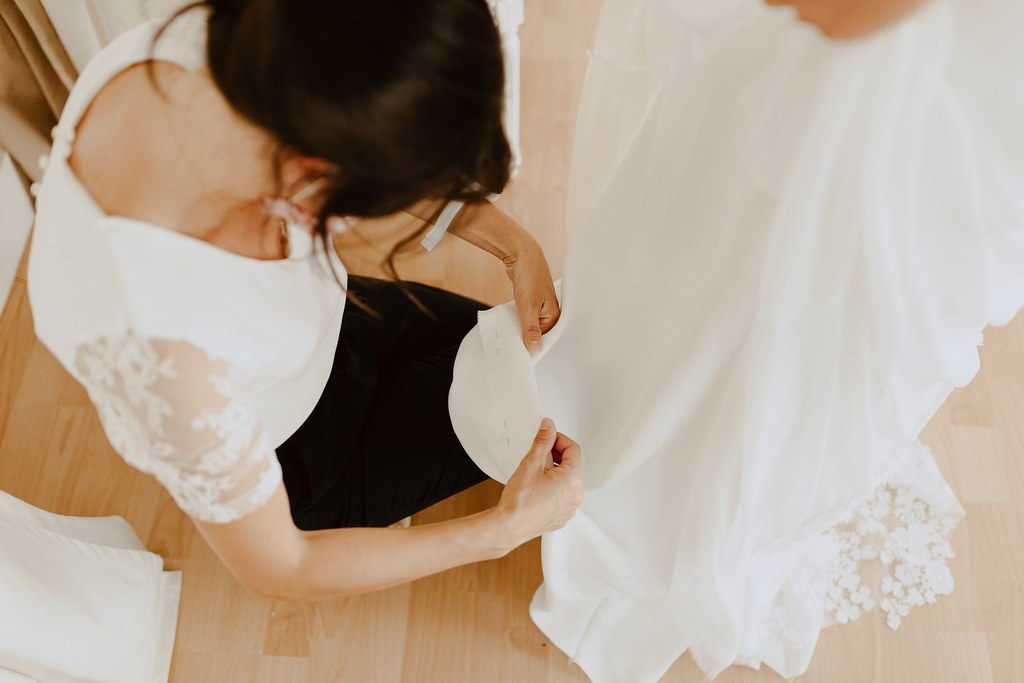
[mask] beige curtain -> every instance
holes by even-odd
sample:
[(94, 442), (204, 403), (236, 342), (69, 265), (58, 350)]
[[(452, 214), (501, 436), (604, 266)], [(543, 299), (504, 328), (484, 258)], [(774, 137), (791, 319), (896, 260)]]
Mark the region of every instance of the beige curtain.
[(23, 173), (33, 180), (38, 180), (41, 173), (38, 160), (50, 147), (50, 131), (56, 123), (77, 73), (42, 5), (39, 0), (0, 0), (0, 148), (7, 151)]

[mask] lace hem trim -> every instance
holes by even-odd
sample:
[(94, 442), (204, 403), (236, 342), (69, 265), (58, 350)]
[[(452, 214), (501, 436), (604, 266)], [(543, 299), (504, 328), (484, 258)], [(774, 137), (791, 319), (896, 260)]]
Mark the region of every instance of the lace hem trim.
[(718, 671), (733, 663), (757, 667), (762, 662), (779, 672), (805, 671), (822, 627), (855, 621), (872, 610), (882, 609), (889, 627), (895, 630), (914, 607), (933, 603), (952, 592), (954, 581), (947, 562), (955, 555), (949, 538), (964, 512), (956, 496), (944, 480), (928, 447), (918, 443), (900, 452), (892, 461), (881, 487), (856, 502), (831, 528), (753, 559), (760, 572), (761, 614), (765, 615), (734, 662), (720, 662), (711, 652), (691, 652), (707, 671)]

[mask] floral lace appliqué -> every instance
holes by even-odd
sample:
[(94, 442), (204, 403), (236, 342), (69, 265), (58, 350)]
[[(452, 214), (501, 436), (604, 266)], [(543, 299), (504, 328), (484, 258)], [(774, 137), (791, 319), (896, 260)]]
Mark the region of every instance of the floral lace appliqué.
[[(865, 498), (855, 501), (840, 519), (825, 531), (811, 532), (799, 540), (766, 549), (753, 563), (758, 573), (763, 617), (749, 646), (738, 661), (756, 667), (763, 661), (774, 668), (793, 669), (783, 661), (771, 661), (773, 657), (798, 660), (809, 658), (822, 627), (854, 621), (873, 609), (882, 609), (889, 626), (895, 630), (913, 607), (934, 603), (939, 596), (950, 594), (954, 583), (947, 563), (954, 555), (949, 538), (964, 512), (952, 491), (944, 481), (928, 448), (918, 443), (895, 456), (882, 485)], [(722, 661), (720, 667), (734, 662)]]
[(156, 477), (168, 490), (185, 513), (204, 522), (222, 523), (234, 521), (266, 502), (281, 480), (280, 467), (259, 418), (244, 399), (239, 373), (226, 362), (212, 358), (187, 342), (148, 339), (127, 333), (115, 338), (101, 338), (79, 347), (75, 362), (78, 374), (98, 412), (111, 446), (131, 465)]
[(939, 596), (951, 594), (954, 580), (946, 563), (955, 555), (949, 539), (963, 512), (955, 496), (943, 480), (928, 449), (916, 444), (892, 467), (885, 485), (859, 504), (828, 533), (839, 549), (831, 564), (829, 586), (825, 606), (836, 623), (845, 623), (878, 606), (886, 615), (889, 627), (896, 630), (911, 608), (934, 603)]
[(77, 356), (78, 370), (97, 410), (109, 441), (128, 463), (144, 471), (149, 471), (145, 463), (169, 457), (173, 452), (173, 447), (164, 441), (164, 419), (172, 414), (170, 403), (149, 389), (161, 379), (172, 379), (176, 377), (173, 358), (159, 358), (152, 347), (132, 335), (126, 335), (117, 342), (104, 338), (80, 349)]

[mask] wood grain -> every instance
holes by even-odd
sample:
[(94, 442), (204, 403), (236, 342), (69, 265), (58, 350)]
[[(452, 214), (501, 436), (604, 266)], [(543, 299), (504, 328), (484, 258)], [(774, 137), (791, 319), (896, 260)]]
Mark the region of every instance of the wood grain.
[[(167, 567), (184, 571), (183, 597), (171, 679), (177, 683), (321, 682), (562, 683), (585, 681), (586, 677), (531, 624), (526, 607), (541, 578), (538, 543), (527, 544), (502, 560), (474, 565), (375, 594), (311, 604), (273, 603), (251, 596), (235, 582), (156, 482), (126, 466), (109, 448), (85, 394), (34, 337), (22, 271), (0, 321), (0, 488), (43, 508), (65, 514), (125, 516), (150, 549), (165, 557)], [(824, 631), (808, 673), (801, 680), (812, 683), (1024, 683), (1024, 420), (1024, 318), (989, 332), (982, 353), (982, 371), (969, 386), (955, 393), (930, 423), (924, 435), (968, 512), (954, 538), (954, 594), (912, 614), (897, 633), (891, 633), (878, 615)], [(593, 0), (528, 0), (523, 38), (523, 168), (501, 205), (536, 233), (558, 273), (564, 253), (564, 202), (575, 107), (598, 3)], [(446, 239), (433, 253), (403, 256), (398, 266), (405, 277), (443, 285), (495, 304), (511, 296), (500, 263), (455, 239)], [(400, 218), (369, 223), (338, 241), (345, 260), (356, 272), (375, 273), (387, 241), (414, 227)], [(499, 486), (488, 482), (416, 516), (416, 524), (461, 515), (494, 504)], [(749, 683), (781, 680), (774, 673), (733, 668), (717, 679), (723, 683)], [(695, 683), (704, 677), (685, 655), (663, 679), (668, 683)]]

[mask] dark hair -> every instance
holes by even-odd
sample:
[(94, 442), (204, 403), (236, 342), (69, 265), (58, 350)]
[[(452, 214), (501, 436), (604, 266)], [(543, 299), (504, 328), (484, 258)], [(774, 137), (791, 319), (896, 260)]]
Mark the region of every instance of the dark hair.
[(218, 88), (237, 112), (281, 143), (280, 153), (290, 150), (328, 160), (340, 170), (329, 178), (318, 230), (326, 241), (326, 219), (331, 215), (376, 216), (388, 215), (427, 197), (480, 201), (504, 188), (510, 173), (511, 151), (502, 126), (504, 75), (500, 37), (485, 0), (208, 0), (185, 7), (178, 15), (199, 7), (208, 7), (207, 65)]

